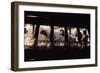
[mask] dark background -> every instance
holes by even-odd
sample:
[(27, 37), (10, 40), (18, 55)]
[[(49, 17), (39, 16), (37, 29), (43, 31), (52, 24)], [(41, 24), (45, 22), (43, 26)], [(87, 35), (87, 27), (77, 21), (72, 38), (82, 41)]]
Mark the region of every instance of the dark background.
[[(75, 27), (73, 26), (77, 27), (75, 26), (80, 27), (84, 27), (89, 29), (90, 27), (90, 14), (81, 14), (77, 13), (79, 14), (75, 13), (60, 13), (46, 12), (39, 12), (25, 11), (25, 23), (34, 23), (41, 24), (54, 25), (67, 26), (71, 26)], [(37, 18), (33, 18), (27, 17), (27, 15), (31, 15), (38, 16)]]

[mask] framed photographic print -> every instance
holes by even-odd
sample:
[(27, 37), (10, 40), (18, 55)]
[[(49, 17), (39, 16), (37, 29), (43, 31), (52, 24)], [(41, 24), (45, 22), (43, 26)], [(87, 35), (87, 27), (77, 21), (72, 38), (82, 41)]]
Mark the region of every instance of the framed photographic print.
[(86, 67), (94, 66), (97, 66), (97, 7), (95, 6), (88, 6), (76, 5), (56, 4), (41, 3), (23, 2), (12, 2), (11, 7), (11, 68), (13, 71), (17, 71), (36, 70), (52, 69), (67, 68)]

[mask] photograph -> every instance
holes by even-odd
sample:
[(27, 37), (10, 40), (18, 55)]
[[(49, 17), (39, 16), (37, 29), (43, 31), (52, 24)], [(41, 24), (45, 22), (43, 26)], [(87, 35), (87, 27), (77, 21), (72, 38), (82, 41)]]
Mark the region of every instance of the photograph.
[(79, 59), (85, 59), (90, 58), (90, 46), (92, 46), (88, 44), (90, 44), (89, 38), (90, 40), (90, 14), (86, 14), (70, 13), (65, 13), (47, 12), (42, 12), (28, 11), (24, 11), (24, 16), (25, 22), (24, 20), (25, 26), (24, 24), (25, 31), (24, 29), (25, 35), (24, 33), (25, 39), (24, 38), (25, 44), (24, 43), (25, 48), (25, 59), (23, 60), (28, 61), (37, 61), (56, 60)]
[(55, 4), (43, 3), (25, 2), (21, 2), (17, 1), (11, 3), (11, 48), (11, 70), (15, 71), (19, 71), (38, 70), (54, 69), (65, 68), (71, 68), (84, 67), (88, 67), (97, 66), (97, 7), (95, 6), (72, 5), (66, 4)]

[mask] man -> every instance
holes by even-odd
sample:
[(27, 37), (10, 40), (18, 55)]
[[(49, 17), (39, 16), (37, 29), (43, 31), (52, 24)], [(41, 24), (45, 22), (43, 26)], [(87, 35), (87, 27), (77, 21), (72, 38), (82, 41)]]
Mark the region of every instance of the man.
[(85, 47), (88, 45), (88, 36), (86, 30), (84, 30), (83, 33), (82, 42), (82, 46)]
[(49, 40), (47, 32), (45, 30), (41, 30), (40, 33), (40, 35), (38, 41), (38, 46), (41, 47), (49, 47), (50, 45), (50, 40)]
[(60, 32), (59, 37), (59, 41), (60, 45), (59, 43), (60, 46), (64, 46), (65, 41), (64, 43), (65, 39), (65, 37), (64, 30), (61, 29)]

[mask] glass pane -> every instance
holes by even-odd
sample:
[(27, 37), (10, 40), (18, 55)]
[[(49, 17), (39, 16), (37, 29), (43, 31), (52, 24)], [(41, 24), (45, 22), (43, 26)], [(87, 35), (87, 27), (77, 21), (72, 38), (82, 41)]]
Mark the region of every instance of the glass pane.
[(36, 25), (34, 25), (27, 23), (29, 24), (25, 24), (24, 29), (24, 43), (25, 49), (32, 48), (34, 46), (36, 38), (35, 37), (35, 29)]
[(56, 26), (54, 26), (54, 46), (64, 46), (65, 44), (65, 31), (64, 27)]
[(80, 43), (82, 48), (85, 47), (91, 46), (90, 45), (90, 35), (87, 29), (85, 28), (80, 28), (80, 31), (82, 35), (81, 42), (82, 43)]
[(36, 44), (40, 47), (50, 47), (51, 43), (50, 42), (50, 37), (51, 27), (49, 26), (44, 25), (40, 25), (39, 32), (38, 40), (38, 44)]
[(78, 38), (77, 35), (77, 28), (75, 28), (71, 27), (71, 29), (69, 26), (67, 30), (68, 34), (68, 44), (69, 42), (68, 46), (72, 47), (76, 47), (77, 45)]

